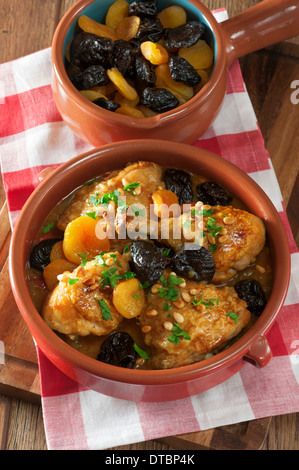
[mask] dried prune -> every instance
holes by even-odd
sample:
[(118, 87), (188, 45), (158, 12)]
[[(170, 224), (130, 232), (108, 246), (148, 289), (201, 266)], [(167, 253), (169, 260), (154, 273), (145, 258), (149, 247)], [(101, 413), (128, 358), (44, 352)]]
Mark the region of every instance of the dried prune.
[(164, 31), (165, 41), (166, 47), (170, 48), (174, 48), (189, 47), (196, 43), (204, 33), (205, 28), (203, 24), (197, 22), (191, 21), (175, 28), (166, 28)]
[(131, 253), (132, 257), (131, 268), (136, 274), (139, 281), (143, 284), (147, 282), (150, 285), (152, 285), (159, 280), (163, 273), (165, 268), (169, 263), (169, 258), (163, 254), (162, 250), (155, 246), (151, 241), (145, 240), (135, 240), (131, 247)]
[(236, 283), (234, 287), (239, 297), (243, 300), (247, 302), (247, 307), (250, 312), (258, 316), (260, 316), (266, 306), (267, 302), (265, 294), (263, 290), (258, 281), (254, 280), (243, 280)]
[(128, 333), (120, 331), (112, 333), (102, 344), (100, 353), (97, 359), (102, 362), (120, 367), (129, 368), (133, 368), (137, 357), (137, 354), (134, 348), (134, 341)]
[(106, 70), (103, 66), (99, 65), (90, 66), (82, 72), (78, 72), (70, 76), (70, 79), (75, 87), (80, 90), (86, 90), (92, 88), (96, 86), (101, 86), (108, 85), (109, 81)]
[(201, 82), (201, 78), (191, 64), (186, 60), (178, 56), (171, 56), (169, 60), (169, 64), (170, 72), (171, 76), (175, 81), (182, 82), (188, 86), (192, 87), (197, 85)]
[(54, 238), (56, 239), (47, 239), (43, 240), (33, 247), (29, 259), (30, 267), (35, 269), (42, 270), (50, 263), (50, 254), (53, 247), (60, 239)]
[(110, 57), (110, 61), (111, 67), (115, 67), (121, 72), (123, 76), (128, 77), (133, 77), (135, 70), (135, 59), (138, 49), (135, 45), (121, 39), (114, 42), (114, 48), (112, 53)]
[(146, 87), (151, 87), (155, 85), (156, 78), (155, 71), (153, 65), (149, 62), (142, 56), (137, 56), (136, 58), (135, 65), (136, 87), (140, 94)]
[(203, 202), (204, 204), (208, 204), (214, 206), (218, 205), (223, 206), (228, 206), (231, 202), (233, 198), (216, 182), (206, 182), (198, 185), (196, 189), (197, 195), (197, 200)]
[(138, 32), (132, 41), (139, 45), (143, 42), (148, 41), (156, 42), (159, 41), (163, 33), (163, 28), (161, 23), (158, 18), (144, 18), (141, 22)]
[(171, 168), (166, 170), (163, 176), (163, 180), (165, 184), (166, 189), (171, 191), (175, 193), (178, 198), (179, 204), (191, 203), (193, 199), (193, 194), (192, 183), (190, 174), (183, 170), (175, 169), (176, 168)]
[(154, 17), (157, 15), (158, 9), (157, 0), (146, 0), (144, 1), (135, 1), (130, 4), (129, 9), (129, 16), (134, 15), (141, 17), (139, 18), (150, 17)]
[(165, 89), (161, 88), (151, 87), (146, 87), (143, 91), (141, 98), (141, 103), (148, 107), (150, 109), (159, 113), (162, 113), (175, 108), (179, 103), (178, 99), (169, 91)]
[(204, 281), (211, 281), (215, 272), (215, 263), (211, 252), (204, 247), (191, 243), (186, 243), (180, 247), (172, 259), (171, 262), (172, 269), (179, 275), (185, 276), (187, 278), (197, 282)]
[(70, 49), (70, 63), (83, 70), (92, 65), (101, 65), (105, 67), (109, 64), (109, 59), (114, 47), (114, 43), (110, 38), (100, 37), (94, 34), (85, 32), (82, 32), (76, 35), (72, 41)]
[(95, 100), (94, 99), (93, 103), (105, 109), (113, 112), (120, 107), (120, 104), (116, 102), (111, 100), (107, 100), (104, 98), (99, 98)]

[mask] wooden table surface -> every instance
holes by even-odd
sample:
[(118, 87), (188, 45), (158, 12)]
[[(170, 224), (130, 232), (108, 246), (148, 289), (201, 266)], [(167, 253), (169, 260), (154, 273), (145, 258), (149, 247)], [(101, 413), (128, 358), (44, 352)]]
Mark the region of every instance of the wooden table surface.
[[(249, 55), (240, 60), (243, 76), (269, 153), (278, 179), (287, 213), (297, 246), (299, 241), (299, 218), (298, 209), (299, 187), (298, 173), (299, 163), (298, 153), (299, 143), (299, 105), (291, 103), (291, 83), (295, 80), (299, 80), (299, 37)], [(76, 0), (0, 0), (0, 32), (1, 38), (0, 63), (15, 59), (50, 46), (55, 28), (59, 20), (67, 9), (74, 4)], [(7, 395), (0, 395), (0, 450), (47, 450), (41, 408), (40, 404), (32, 404)], [(268, 433), (262, 448), (266, 450), (299, 450), (299, 413), (272, 417)], [(225, 7), (231, 17), (257, 3), (257, 1), (245, 0), (239, 1), (227, 0), (202, 1), (211, 9)], [(166, 450), (174, 448), (160, 441), (150, 441), (143, 443), (120, 447), (127, 450), (143, 449), (152, 450)], [(0, 213), (6, 211), (5, 196), (3, 188), (0, 183)], [(10, 233), (5, 238), (1, 238), (2, 247), (6, 253), (9, 243)]]

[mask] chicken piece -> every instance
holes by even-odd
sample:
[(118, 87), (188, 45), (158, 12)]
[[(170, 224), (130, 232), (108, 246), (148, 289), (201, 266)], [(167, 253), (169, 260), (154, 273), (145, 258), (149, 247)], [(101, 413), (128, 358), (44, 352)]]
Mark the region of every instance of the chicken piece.
[[(185, 280), (184, 287), (175, 286), (177, 300), (166, 300), (165, 291), (171, 289), (164, 286), (154, 286), (153, 291), (158, 293), (150, 293), (148, 297), (149, 304), (146, 310), (142, 312), (139, 318), (141, 330), (145, 333), (144, 338), (145, 344), (149, 346), (151, 353), (147, 368), (154, 369), (169, 369), (187, 365), (204, 359), (208, 353), (215, 352), (222, 348), (249, 323), (250, 317), (246, 302), (240, 299), (233, 287), (218, 287), (214, 285), (206, 285), (197, 283), (193, 281)], [(173, 298), (175, 293), (172, 289), (171, 295)]]
[[(78, 217), (87, 213), (95, 211), (99, 209), (97, 202), (101, 197), (108, 193), (113, 193), (113, 191), (119, 191), (119, 197), (123, 202), (123, 206), (118, 207), (115, 224), (118, 229), (126, 222), (126, 215), (122, 208), (125, 204), (133, 209), (133, 216), (135, 208), (136, 210), (145, 208), (146, 212), (144, 216), (148, 217), (150, 213), (151, 195), (158, 187), (163, 187), (162, 176), (162, 170), (160, 166), (154, 163), (141, 161), (127, 166), (124, 170), (112, 172), (100, 182), (95, 182), (88, 186), (83, 186), (77, 190), (70, 204), (62, 215), (58, 219), (57, 226), (60, 230), (64, 231), (69, 222)], [(139, 183), (137, 187), (130, 188), (124, 191), (123, 188), (133, 183)], [(103, 215), (99, 212), (99, 216)]]
[(107, 253), (93, 261), (87, 262), (85, 266), (80, 266), (72, 272), (66, 272), (58, 276), (59, 284), (48, 295), (44, 303), (42, 311), (42, 316), (50, 328), (66, 335), (77, 335), (84, 336), (92, 334), (99, 336), (108, 334), (117, 327), (123, 318), (117, 311), (113, 305), (112, 300), (112, 288), (99, 283), (104, 277), (108, 270), (113, 274), (123, 274), (129, 270), (129, 266), (125, 256), (123, 256), (117, 253)]
[[(202, 217), (183, 213), (177, 218), (167, 219), (160, 221), (159, 233), (161, 237), (160, 241), (172, 247), (175, 251), (183, 244), (187, 242), (196, 242), (213, 252), (216, 269), (212, 282), (217, 283), (225, 282), (232, 278), (237, 272), (242, 270), (249, 265), (264, 247), (266, 238), (265, 226), (262, 220), (249, 212), (229, 206), (225, 207), (220, 206), (216, 206), (206, 210), (209, 214)], [(194, 213), (194, 206), (190, 213)], [(167, 234), (169, 229), (169, 237)]]

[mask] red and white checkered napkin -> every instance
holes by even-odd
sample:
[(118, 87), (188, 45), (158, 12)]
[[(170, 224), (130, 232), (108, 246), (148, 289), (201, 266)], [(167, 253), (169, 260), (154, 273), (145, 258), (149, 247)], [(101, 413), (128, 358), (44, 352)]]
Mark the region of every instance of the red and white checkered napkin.
[[(194, 145), (210, 150), (235, 164), (247, 173), (261, 186), (271, 199), (279, 212), (287, 231), (292, 255), (292, 270), (290, 288), (280, 315), (267, 337), (274, 357), (265, 368), (258, 369), (248, 363), (234, 376), (222, 384), (197, 396), (167, 403), (136, 403), (111, 398), (81, 387), (68, 378), (49, 362), (38, 349), (39, 364), (42, 388), (42, 405), (48, 449), (101, 449), (173, 435), (197, 431), (249, 420), (299, 411), (299, 254), (294, 242), (283, 205), (279, 186), (263, 141), (250, 100), (245, 88), (238, 62), (230, 67), (227, 92), (222, 110), (211, 127)], [(62, 120), (54, 104), (50, 88), (51, 74), (50, 48), (15, 61), (0, 65), (0, 149), (2, 173), (12, 227), (25, 201), (38, 183), (38, 175), (43, 168), (58, 165), (91, 148), (78, 139)], [(228, 16), (223, 9), (214, 13), (220, 22)]]

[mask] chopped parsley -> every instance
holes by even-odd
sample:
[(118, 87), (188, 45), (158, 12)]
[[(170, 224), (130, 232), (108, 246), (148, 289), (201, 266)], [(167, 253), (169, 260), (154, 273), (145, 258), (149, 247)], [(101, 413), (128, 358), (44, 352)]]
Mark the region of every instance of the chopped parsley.
[(215, 209), (203, 209), (199, 210), (193, 209), (191, 211), (191, 215), (193, 216), (198, 215), (204, 217), (211, 216), (213, 214), (214, 210)]
[(167, 339), (172, 342), (176, 345), (181, 342), (181, 338), (183, 338), (187, 340), (191, 340), (191, 338), (187, 332), (181, 329), (178, 323), (174, 323), (172, 330), (172, 335), (170, 335)]
[(216, 245), (218, 244), (210, 244), (208, 248), (211, 253), (214, 254), (218, 246)]
[(68, 280), (68, 284), (71, 285), (72, 285), (76, 284), (79, 280), (79, 278), (75, 278), (73, 279), (69, 278)]
[(206, 227), (207, 229), (210, 233), (213, 238), (214, 238), (220, 233), (223, 228), (222, 226), (218, 227), (216, 223), (216, 219), (212, 217), (208, 217), (208, 222), (207, 220)]
[(97, 211), (92, 211), (94, 212), (90, 212), (86, 213), (86, 217), (87, 216), (93, 219), (96, 219), (98, 214), (97, 215)]
[(90, 203), (97, 207), (99, 205), (108, 205), (109, 202), (112, 201), (116, 203), (117, 205), (118, 201), (118, 198), (120, 194), (120, 192), (116, 190), (112, 192), (104, 194), (102, 197), (99, 197), (99, 193), (95, 193), (95, 195), (91, 195), (90, 198)]
[(129, 251), (130, 247), (128, 245), (124, 245), (123, 252), (123, 254), (127, 253)]
[(168, 257), (170, 253), (171, 249), (169, 248), (167, 249), (162, 252), (165, 257)]
[(130, 208), (133, 213), (137, 218), (139, 216), (144, 217), (145, 215), (145, 209), (141, 209), (137, 207), (133, 206), (130, 207)]
[(172, 305), (165, 302), (163, 305), (163, 310), (167, 312), (172, 308)]
[(111, 314), (111, 310), (107, 304), (104, 299), (96, 299), (97, 301), (100, 305), (101, 311), (102, 313), (102, 317), (105, 321), (106, 320), (110, 319), (113, 320), (113, 318)]
[(172, 273), (169, 277), (168, 283), (164, 276), (160, 276), (160, 281), (163, 287), (158, 287), (158, 293), (159, 297), (166, 299), (164, 300), (177, 301), (179, 297), (180, 290), (175, 288), (176, 285), (181, 285), (184, 281), (184, 279), (180, 278), (173, 274)]
[(236, 322), (234, 323), (238, 323), (238, 318), (239, 320), (238, 314), (234, 312), (227, 312), (226, 315), (233, 319)]
[(133, 182), (123, 187), (124, 192), (125, 191), (132, 192), (134, 193), (134, 189), (140, 186), (141, 183), (135, 182)]
[(78, 254), (78, 255), (81, 259), (82, 257), (81, 266), (85, 266), (88, 260), (87, 259), (87, 255), (86, 253), (84, 254)]
[(109, 270), (104, 270), (102, 274), (103, 278), (99, 281), (99, 284), (103, 287), (107, 287), (105, 286), (109, 285), (113, 288), (117, 286), (118, 282), (118, 280), (126, 280), (131, 279), (136, 276), (136, 274), (130, 271), (127, 272), (123, 274), (118, 274), (118, 270), (117, 268), (113, 268)]
[(134, 349), (138, 354), (141, 358), (145, 359), (149, 359), (149, 357), (150, 357), (148, 353), (143, 350), (134, 342), (134, 346), (133, 344)]
[(54, 222), (50, 222), (50, 223), (43, 227), (42, 226), (42, 231), (44, 234), (48, 234), (46, 233), (50, 232), (51, 229), (54, 228), (55, 224)]
[(195, 296), (192, 302), (193, 302), (193, 304), (197, 306), (201, 304), (205, 306), (206, 308), (211, 309), (215, 306), (215, 301), (218, 306), (220, 302), (220, 300), (219, 298), (209, 299), (205, 299), (205, 302), (203, 299), (203, 294), (201, 295), (201, 299), (197, 301), (196, 297)]

